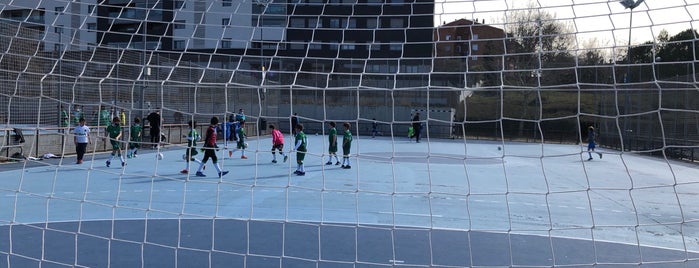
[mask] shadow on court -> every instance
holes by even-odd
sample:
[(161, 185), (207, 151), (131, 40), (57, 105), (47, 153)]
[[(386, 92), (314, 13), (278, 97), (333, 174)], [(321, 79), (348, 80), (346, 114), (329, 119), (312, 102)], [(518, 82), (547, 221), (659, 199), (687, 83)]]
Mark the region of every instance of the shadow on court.
[(28, 225), (0, 226), (0, 267), (66, 267), (58, 264), (65, 264), (90, 267), (371, 267), (387, 266), (416, 267), (524, 266), (625, 267), (699, 267), (699, 254), (682, 251), (633, 245), (551, 237), (470, 231), (459, 231), (418, 228), (362, 225), (326, 224), (299, 222), (193, 219), (173, 220), (155, 219), (151, 220), (125, 220), (69, 222)]

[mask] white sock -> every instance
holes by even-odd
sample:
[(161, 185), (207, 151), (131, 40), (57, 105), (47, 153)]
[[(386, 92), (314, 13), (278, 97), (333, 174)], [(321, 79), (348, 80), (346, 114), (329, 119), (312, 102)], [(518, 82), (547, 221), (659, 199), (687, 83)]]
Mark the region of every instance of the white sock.
[(201, 162), (198, 168), (197, 173), (203, 172), (202, 171), (205, 164), (204, 162)]
[(222, 171), (220, 166), (216, 163), (215, 162), (214, 166), (218, 173), (221, 173)]

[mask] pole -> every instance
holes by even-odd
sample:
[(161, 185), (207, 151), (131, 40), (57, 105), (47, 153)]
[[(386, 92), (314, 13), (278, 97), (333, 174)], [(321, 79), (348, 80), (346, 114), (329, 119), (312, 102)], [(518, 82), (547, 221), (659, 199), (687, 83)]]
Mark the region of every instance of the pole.
[(148, 16), (149, 0), (145, 0), (144, 16), (143, 27), (143, 35), (142, 39), (143, 43), (143, 48), (142, 52), (143, 56), (142, 61), (142, 84), (141, 88), (140, 109), (140, 117), (144, 119), (145, 112), (144, 114), (145, 104), (145, 94), (147, 83), (146, 84), (147, 74), (147, 63), (146, 65), (147, 57), (147, 38)]

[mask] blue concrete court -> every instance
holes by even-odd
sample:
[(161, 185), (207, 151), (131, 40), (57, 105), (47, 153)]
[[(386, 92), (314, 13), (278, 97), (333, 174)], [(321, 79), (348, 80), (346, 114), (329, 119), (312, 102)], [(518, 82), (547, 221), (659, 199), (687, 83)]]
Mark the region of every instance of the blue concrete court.
[(182, 146), (168, 145), (162, 151), (166, 157), (158, 162), (154, 150), (144, 150), (123, 169), (117, 164), (105, 167), (105, 154), (87, 156), (85, 164), (75, 165), (74, 157), (1, 165), (0, 176), (0, 267), (175, 267), (379, 267), (392, 265), (406, 267), (530, 266), (619, 267), (693, 267), (699, 265), (699, 207), (699, 171), (693, 165), (637, 155), (606, 151), (604, 158), (587, 162), (581, 146), (508, 143), (499, 152), (497, 143), (480, 141), (434, 140), (417, 144), (404, 139), (355, 137), (351, 170), (325, 165), (326, 136), (309, 136), (310, 155), (306, 159), (306, 176), (294, 176), (294, 156), (286, 163), (271, 164), (270, 138), (250, 139), (249, 159), (242, 160), (238, 151), (230, 159), (226, 150), (220, 150), (222, 166), (232, 172), (219, 180), (209, 162), (205, 179), (178, 173), (184, 166)]

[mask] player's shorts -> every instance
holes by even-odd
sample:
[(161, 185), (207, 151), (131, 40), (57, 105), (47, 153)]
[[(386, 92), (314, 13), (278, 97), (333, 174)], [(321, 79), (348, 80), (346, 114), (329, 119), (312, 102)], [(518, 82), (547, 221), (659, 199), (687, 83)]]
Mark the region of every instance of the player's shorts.
[(302, 163), (303, 163), (305, 156), (306, 152), (304, 151), (297, 151), (296, 155), (297, 163), (301, 164)]
[(120, 150), (121, 148), (121, 143), (119, 141), (111, 140), (110, 139), (110, 143), (112, 147), (112, 150)]
[(347, 146), (343, 146), (343, 154), (344, 156), (348, 156), (350, 155), (351, 147)]
[(187, 153), (190, 159), (196, 155), (198, 154), (198, 152), (196, 148), (195, 147), (192, 147), (188, 148), (186, 153)]
[(246, 143), (241, 140), (240, 139), (237, 143), (237, 149), (245, 149), (248, 147), (244, 144)]
[(130, 143), (129, 144), (129, 148), (132, 149), (136, 149), (141, 147), (140, 144), (141, 143), (136, 142), (132, 142)]
[(276, 144), (272, 146), (272, 151), (275, 152), (273, 151), (277, 150), (281, 152), (283, 151), (284, 144)]
[(596, 145), (594, 142), (590, 142), (589, 144), (588, 142), (588, 150), (592, 150), (595, 149)]
[(329, 145), (328, 150), (329, 153), (336, 153), (338, 150), (336, 143), (335, 145)]

